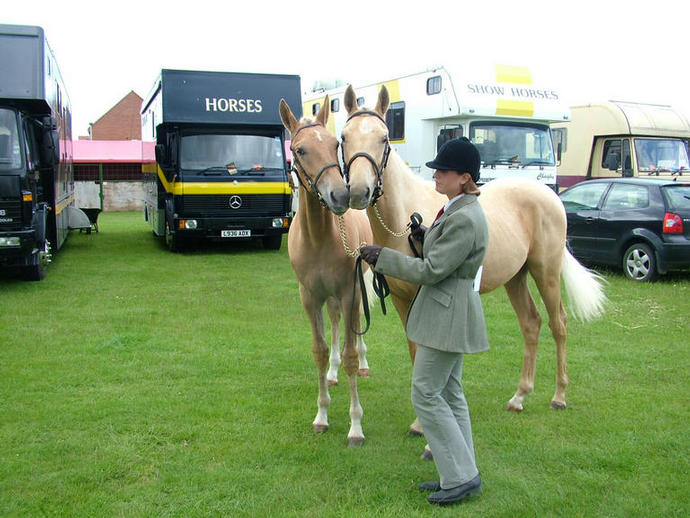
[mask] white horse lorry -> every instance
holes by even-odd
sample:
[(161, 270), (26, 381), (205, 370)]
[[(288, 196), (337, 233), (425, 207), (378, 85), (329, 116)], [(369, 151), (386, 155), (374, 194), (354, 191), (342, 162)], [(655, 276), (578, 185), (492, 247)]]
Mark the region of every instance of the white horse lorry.
[[(434, 172), (424, 165), (435, 156), (439, 147), (449, 139), (464, 136), (470, 139), (478, 148), (481, 158), (481, 183), (503, 177), (533, 178), (556, 190), (556, 160), (549, 126), (551, 122), (569, 120), (569, 112), (556, 89), (533, 81), (532, 73), (528, 68), (502, 65), (494, 65), (474, 74), (468, 73), (453, 73), (446, 67), (433, 68), (425, 71), (361, 86), (354, 85), (359, 105), (375, 106), (380, 86), (385, 85), (390, 95), (391, 102), (386, 118), (391, 146), (406, 162), (412, 171), (429, 180)], [(308, 94), (303, 95), (303, 110), (306, 115), (317, 113), (327, 93), (330, 97), (332, 115), (329, 129), (337, 136), (348, 118), (342, 101), (347, 84), (340, 82), (317, 82)]]
[(142, 139), (155, 142), (156, 163), (143, 166), (144, 177), (150, 182), (145, 199), (144, 215), (156, 236), (164, 236), (170, 251), (179, 251), (203, 240), (227, 240), (261, 238), (264, 248), (278, 250), (291, 222), (292, 210), (285, 141), (285, 132), (279, 113), (279, 103), (282, 97), (292, 106), (300, 107), (300, 77), (296, 75), (261, 74), (176, 70), (162, 70), (149, 94), (142, 103)]
[(571, 121), (564, 123), (555, 123), (551, 125), (556, 148), (560, 150), (560, 162), (558, 170), (558, 183), (563, 189), (589, 178), (614, 177), (660, 177), (673, 178), (690, 175), (690, 166), (688, 158), (688, 141), (690, 137), (690, 124), (683, 114), (670, 106), (613, 101), (594, 103), (571, 107)]
[(40, 280), (45, 277), (52, 252), (60, 249), (72, 228), (90, 228), (91, 224), (87, 216), (76, 207), (72, 163), (71, 115), (69, 99), (54, 55), (46, 39), (42, 28), (34, 26), (0, 25), (0, 268), (10, 268), (20, 272), (26, 280)]

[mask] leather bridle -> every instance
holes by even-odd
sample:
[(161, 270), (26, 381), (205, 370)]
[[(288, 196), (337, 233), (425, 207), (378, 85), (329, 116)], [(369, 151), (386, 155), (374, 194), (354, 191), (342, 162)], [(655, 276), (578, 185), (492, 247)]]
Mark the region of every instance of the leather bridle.
[[(291, 143), (290, 151), (291, 150), (293, 157), (293, 165), (291, 170), (294, 171), (301, 185), (308, 191), (310, 190), (317, 198), (322, 207), (329, 208), (317, 186), (319, 180), (325, 171), (332, 167), (337, 167), (341, 178), (343, 175), (339, 162), (331, 162), (324, 165), (316, 176), (314, 180), (308, 175), (305, 168), (299, 160), (298, 155), (293, 148)], [(318, 123), (310, 123), (298, 129), (292, 137), (292, 142), (294, 142), (298, 134), (304, 129), (318, 126), (323, 127), (323, 125)], [(295, 165), (299, 166), (306, 181), (309, 185), (308, 189), (304, 182), (303, 182), (299, 171)]]
[[(372, 194), (371, 204), (374, 204), (379, 197), (383, 195), (382, 176), (387, 164), (391, 149), (390, 143), (387, 137), (385, 144), (380, 166), (371, 155), (365, 152), (360, 152), (353, 154), (349, 161), (345, 162), (344, 145), (341, 148), (344, 167), (344, 177), (346, 182), (349, 183), (349, 171), (352, 164), (357, 158), (364, 157), (372, 164), (377, 176), (377, 183)], [(386, 122), (380, 114), (374, 111), (367, 110), (363, 110), (354, 113), (347, 118), (346, 125), (352, 118), (364, 115), (371, 115), (376, 117), (386, 125)]]

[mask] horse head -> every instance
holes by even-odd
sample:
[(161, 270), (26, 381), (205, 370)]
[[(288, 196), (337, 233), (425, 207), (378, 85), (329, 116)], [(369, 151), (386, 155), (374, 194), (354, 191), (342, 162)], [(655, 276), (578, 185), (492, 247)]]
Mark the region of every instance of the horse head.
[(383, 172), (386, 167), (390, 149), (387, 126), (385, 121), (385, 117), (390, 101), (389, 95), (385, 85), (380, 89), (376, 107), (373, 111), (357, 106), (355, 91), (350, 84), (345, 93), (345, 106), (348, 112), (348, 119), (341, 132), (342, 149), (345, 168), (345, 174), (350, 191), (350, 207), (357, 209), (363, 209), (375, 202), (382, 193), (382, 180)]
[(309, 194), (315, 196), (324, 207), (339, 215), (347, 211), (349, 196), (348, 189), (343, 179), (338, 157), (338, 140), (327, 131), (326, 125), (330, 112), (330, 104), (328, 94), (315, 120), (307, 119), (297, 120), (283, 98), (280, 103), (280, 114), (284, 125), (291, 135), (291, 148), (293, 155), (293, 168), (301, 184)]

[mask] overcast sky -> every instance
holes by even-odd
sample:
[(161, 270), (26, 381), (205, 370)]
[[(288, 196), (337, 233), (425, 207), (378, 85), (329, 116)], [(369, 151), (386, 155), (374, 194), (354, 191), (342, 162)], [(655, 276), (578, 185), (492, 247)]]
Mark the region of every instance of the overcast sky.
[(438, 65), (452, 66), (453, 71), (461, 70), (463, 63), (520, 65), (530, 67), (541, 84), (555, 86), (569, 104), (611, 99), (674, 105), (690, 117), (690, 20), (682, 2), (658, 0), (652, 2), (588, 0), (523, 1), (487, 0), (474, 2), (431, 0), (416, 2), (364, 0), (321, 1), (203, 0), (171, 2), (121, 0), (113, 2), (62, 0), (6, 1), (0, 13), (0, 23), (42, 25), (57, 57), (72, 103), (74, 136), (87, 135), (87, 127), (132, 90), (144, 98), (161, 68), (300, 74), (304, 91), (317, 79), (339, 77), (355, 84), (386, 79)]

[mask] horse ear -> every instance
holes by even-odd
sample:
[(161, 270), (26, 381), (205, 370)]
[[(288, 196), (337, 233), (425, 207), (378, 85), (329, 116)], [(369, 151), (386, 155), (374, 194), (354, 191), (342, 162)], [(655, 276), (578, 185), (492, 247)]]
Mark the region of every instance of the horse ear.
[(389, 94), (387, 89), (385, 85), (382, 85), (380, 91), (379, 89), (379, 94), (377, 104), (375, 109), (383, 118), (386, 113), (389, 106), (390, 100)]
[(282, 122), (287, 130), (292, 134), (294, 133), (294, 129), (298, 126), (298, 122), (285, 100), (281, 98), (279, 110)]
[(329, 95), (327, 94), (316, 118), (316, 121), (324, 126), (326, 126), (330, 113), (330, 104)]
[(344, 99), (345, 107), (347, 110), (349, 115), (358, 109), (356, 98), (356, 94), (352, 86), (353, 85), (348, 85), (345, 94)]

